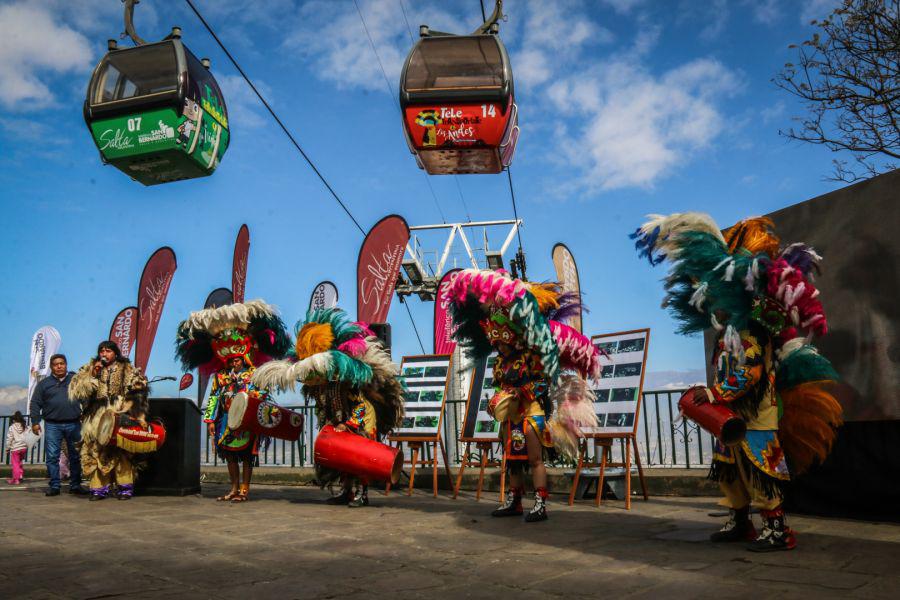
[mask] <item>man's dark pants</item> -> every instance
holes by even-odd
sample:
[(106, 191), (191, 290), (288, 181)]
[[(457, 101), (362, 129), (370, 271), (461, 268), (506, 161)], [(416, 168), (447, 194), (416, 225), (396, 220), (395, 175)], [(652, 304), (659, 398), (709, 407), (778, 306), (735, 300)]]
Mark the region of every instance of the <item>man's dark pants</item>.
[(74, 444), (81, 440), (81, 423), (77, 421), (53, 423), (44, 421), (45, 435), (45, 453), (51, 489), (60, 489), (60, 470), (59, 465), (62, 441), (66, 441), (70, 471), (70, 489), (80, 488), (82, 476), (80, 454)]

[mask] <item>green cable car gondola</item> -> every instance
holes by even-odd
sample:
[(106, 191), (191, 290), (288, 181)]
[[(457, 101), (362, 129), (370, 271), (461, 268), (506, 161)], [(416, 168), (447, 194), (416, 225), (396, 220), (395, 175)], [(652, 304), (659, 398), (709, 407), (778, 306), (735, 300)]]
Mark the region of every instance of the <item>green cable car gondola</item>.
[(103, 160), (146, 186), (211, 175), (228, 147), (229, 135), (227, 111), (220, 88), (210, 72), (208, 59), (198, 60), (182, 42), (179, 29), (174, 27), (171, 35), (158, 43), (144, 43), (133, 34), (128, 10), (134, 6), (129, 2), (126, 11), (126, 29), (140, 46), (119, 49), (112, 39), (109, 43), (109, 50), (95, 69), (89, 84), (84, 109), (84, 117)]

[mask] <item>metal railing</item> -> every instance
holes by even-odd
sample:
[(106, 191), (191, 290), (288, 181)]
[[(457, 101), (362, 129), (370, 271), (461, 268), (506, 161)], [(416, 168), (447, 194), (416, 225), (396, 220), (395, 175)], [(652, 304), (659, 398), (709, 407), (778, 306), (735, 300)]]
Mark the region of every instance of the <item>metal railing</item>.
[[(683, 390), (644, 391), (639, 419), (637, 442), (643, 466), (661, 468), (707, 468), (711, 462), (713, 437), (692, 423), (678, 418), (677, 402)], [(297, 467), (312, 466), (312, 451), (318, 427), (313, 405), (285, 406), (304, 415), (304, 433), (296, 443), (273, 439), (259, 454), (260, 465), (269, 467)], [(451, 466), (459, 465), (465, 446), (457, 441), (465, 415), (465, 400), (447, 400), (442, 425), (442, 434)], [(201, 463), (207, 467), (221, 464), (203, 426), (201, 433)], [(8, 465), (9, 459), (6, 450), (6, 432), (10, 424), (10, 416), (0, 416), (0, 463)], [(25, 464), (44, 464), (44, 437), (26, 456)], [(614, 461), (621, 461), (624, 451), (624, 443), (615, 443), (612, 448)], [(430, 459), (431, 448), (425, 445), (425, 459)], [(499, 445), (495, 445), (494, 453), (499, 452)], [(566, 462), (560, 462), (557, 466), (565, 466)]]

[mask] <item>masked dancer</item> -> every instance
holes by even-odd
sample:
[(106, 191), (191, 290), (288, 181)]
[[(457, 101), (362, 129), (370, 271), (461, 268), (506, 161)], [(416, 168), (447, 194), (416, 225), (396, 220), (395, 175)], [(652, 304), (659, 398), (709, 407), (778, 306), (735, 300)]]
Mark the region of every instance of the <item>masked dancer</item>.
[[(653, 217), (634, 234), (640, 252), (654, 265), (666, 259), (671, 261), (664, 304), (680, 323), (679, 333), (692, 334), (711, 328), (716, 332), (714, 355), (715, 380), (712, 389), (703, 392), (709, 402), (727, 407), (745, 421), (746, 438), (730, 447), (717, 440), (711, 473), (725, 497), (722, 504), (729, 508), (729, 519), (722, 529), (711, 536), (713, 542), (749, 542), (748, 549), (761, 552), (794, 549), (797, 536), (786, 524), (780, 485), (790, 479), (788, 464), (795, 476), (827, 456), (841, 420), (841, 408), (829, 389), (839, 376), (811, 343), (812, 337), (827, 333), (826, 318), (813, 281), (820, 258), (810, 246), (800, 243), (781, 246), (770, 218), (747, 218), (723, 232), (707, 214), (685, 213)], [(763, 527), (757, 534), (750, 517), (751, 504), (759, 508)]]
[(242, 392), (251, 395), (266, 393), (257, 389), (251, 381), (255, 368), (270, 360), (283, 357), (291, 345), (285, 326), (273, 308), (259, 299), (194, 312), (178, 326), (176, 353), (185, 371), (198, 368), (202, 374), (211, 376), (211, 391), (204, 413), (209, 438), (213, 440), (218, 457), (226, 462), (231, 487), (229, 492), (216, 499), (220, 501), (243, 502), (248, 499), (253, 467), (257, 463), (261, 445), (266, 442), (265, 438), (249, 431), (229, 429), (228, 414), (233, 397)]
[(552, 458), (558, 450), (571, 457), (577, 453), (579, 428), (596, 426), (597, 419), (593, 409), (593, 394), (585, 379), (596, 379), (600, 372), (600, 354), (587, 338), (561, 322), (580, 308), (580, 298), (575, 293), (562, 293), (557, 283), (531, 283), (513, 278), (505, 271), (467, 269), (455, 274), (450, 285), (450, 312), (456, 329), (454, 336), (470, 360), (484, 360), (493, 351), (498, 352), (493, 368), (495, 394), (489, 402), (489, 411), (501, 425), (501, 437), (510, 486), (504, 503), (491, 514), (496, 517), (523, 515), (524, 471), (530, 468), (535, 494), (534, 505), (524, 518), (526, 522), (546, 521), (548, 493), (545, 457)]
[[(315, 403), (319, 426), (331, 425), (337, 431), (348, 431), (366, 438), (377, 440), (400, 424), (403, 414), (403, 386), (398, 378), (399, 370), (378, 339), (365, 324), (352, 322), (342, 309), (331, 308), (308, 311), (305, 319), (298, 322), (295, 329), (296, 341), (294, 356), (287, 360), (270, 363), (255, 371), (253, 383), (263, 389), (292, 390), (298, 382), (303, 384), (303, 395)], [(359, 507), (368, 505), (368, 481), (347, 473), (340, 473), (316, 463), (317, 479), (324, 488), (340, 482), (340, 492), (328, 499), (327, 503)]]

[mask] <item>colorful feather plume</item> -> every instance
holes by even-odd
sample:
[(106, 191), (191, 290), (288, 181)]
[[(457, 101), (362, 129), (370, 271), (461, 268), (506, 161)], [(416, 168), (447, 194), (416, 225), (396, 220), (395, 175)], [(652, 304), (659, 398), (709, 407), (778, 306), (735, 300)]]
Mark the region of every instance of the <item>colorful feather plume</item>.
[(676, 213), (668, 216), (655, 214), (648, 216), (648, 221), (635, 231), (631, 236), (635, 243), (641, 257), (646, 257), (653, 266), (659, 264), (668, 258), (674, 261), (682, 252), (679, 237), (686, 232), (705, 233), (725, 246), (724, 237), (716, 224), (709, 215), (702, 213)]
[(268, 363), (255, 371), (251, 381), (261, 389), (285, 391), (294, 390), (298, 383), (304, 384), (304, 392), (315, 396), (327, 386), (338, 384), (362, 394), (373, 407), (378, 431), (386, 432), (399, 425), (403, 415), (403, 384), (398, 378), (399, 368), (365, 323), (352, 322), (344, 311), (338, 308), (312, 310), (296, 326), (297, 335), (296, 354), (290, 359)]
[(769, 217), (752, 217), (740, 221), (722, 233), (728, 247), (729, 254), (735, 254), (742, 251), (752, 254), (765, 254), (771, 258), (775, 258), (778, 254), (780, 239), (774, 234), (774, 222)]
[(767, 280), (766, 289), (768, 296), (774, 299), (783, 306), (789, 321), (779, 336), (784, 340), (794, 338), (802, 331), (808, 330), (820, 336), (827, 334), (827, 322), (822, 305), (818, 298), (819, 292), (801, 270), (790, 265), (786, 258), (781, 257), (768, 266), (766, 276)]
[(553, 416), (547, 423), (554, 446), (560, 452), (571, 459), (577, 458), (579, 439), (582, 428), (596, 427), (599, 423), (593, 409), (594, 393), (583, 378), (575, 375), (563, 375), (560, 379), (559, 383), (552, 388), (551, 395), (555, 408)]
[(601, 373), (600, 351), (587, 337), (568, 325), (550, 320), (549, 324), (555, 340), (559, 349), (559, 360), (562, 369), (577, 371), (583, 378), (598, 379)]
[[(541, 311), (538, 301), (524, 282), (510, 277), (506, 272), (472, 269), (456, 272), (451, 280), (449, 295), (451, 301), (449, 311), (455, 327), (454, 337), (470, 359), (482, 359), (489, 355), (493, 348), (481, 327), (480, 322), (494, 312), (504, 312), (513, 324), (522, 331), (522, 343), (529, 350), (539, 355), (548, 378), (553, 381), (558, 375), (559, 369), (558, 349), (547, 321)], [(547, 303), (547, 287), (541, 287), (541, 293)]]
[(785, 344), (779, 354), (780, 358), (777, 366), (775, 386), (782, 403), (783, 414), (779, 422), (779, 437), (789, 459), (792, 471), (796, 474), (802, 473), (815, 463), (824, 461), (830, 451), (836, 435), (836, 430), (842, 423), (842, 408), (828, 388), (840, 378), (832, 364), (811, 345), (804, 343), (802, 339), (795, 339)]

